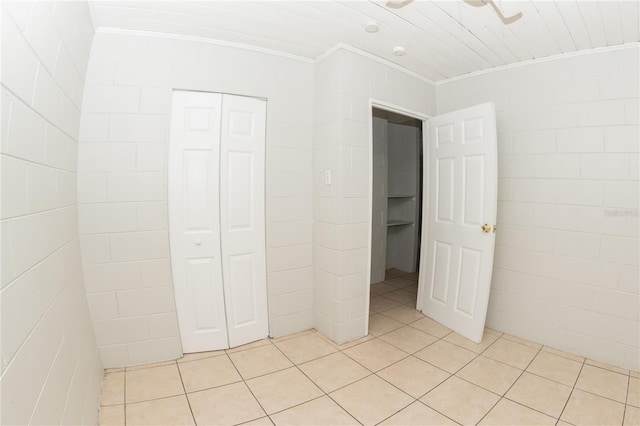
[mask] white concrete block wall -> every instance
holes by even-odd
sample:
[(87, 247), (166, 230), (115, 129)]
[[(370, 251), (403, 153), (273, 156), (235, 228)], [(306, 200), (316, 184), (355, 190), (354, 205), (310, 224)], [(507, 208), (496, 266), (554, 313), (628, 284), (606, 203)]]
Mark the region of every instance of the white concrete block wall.
[(172, 89), (198, 90), (267, 98), (266, 202), (268, 291), (271, 335), (277, 337), (313, 327), (313, 280), (311, 267), (312, 193), (311, 153), (313, 130), (313, 64), (270, 54), (206, 43), (124, 34), (100, 33), (96, 34), (89, 64), (80, 133), (78, 197), (81, 246), (92, 317), (104, 366), (123, 366), (176, 358), (182, 354), (176, 319), (168, 242), (166, 174), (169, 112)]
[[(316, 130), (314, 141), (314, 269), (316, 328), (337, 342), (341, 343), (364, 336), (366, 324), (366, 296), (368, 291), (367, 270), (369, 265), (367, 244), (370, 225), (369, 174), (371, 109), (370, 99), (391, 103), (403, 108), (427, 115), (435, 110), (435, 91), (432, 85), (411, 75), (355, 52), (341, 48), (326, 57), (317, 64), (315, 88), (316, 92)], [(332, 170), (332, 185), (324, 185), (324, 170)]]
[(2, 81), (2, 117), (0, 158), (2, 193), (0, 213), (2, 272), (0, 288), (2, 336), (0, 372), (1, 406), (0, 424), (97, 424), (102, 368), (89, 315), (80, 260), (76, 200), (77, 141), (85, 72), (94, 31), (87, 4), (79, 2), (45, 2), (17, 1), (2, 3)]
[(495, 264), (488, 318), (491, 327), (564, 350), (636, 370), (640, 368), (640, 329), (639, 324), (640, 288), (638, 218), (638, 162), (640, 147), (638, 128), (638, 79), (639, 49), (635, 47), (566, 58), (493, 72), (437, 86), (438, 114), (491, 100), (496, 102), (497, 112), (499, 168), (499, 206)]

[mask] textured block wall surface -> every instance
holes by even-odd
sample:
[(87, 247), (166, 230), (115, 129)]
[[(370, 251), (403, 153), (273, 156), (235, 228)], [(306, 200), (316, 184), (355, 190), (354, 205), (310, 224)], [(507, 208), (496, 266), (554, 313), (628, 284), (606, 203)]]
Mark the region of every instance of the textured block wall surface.
[(639, 122), (638, 78), (639, 50), (635, 47), (565, 58), (498, 71), (437, 86), (438, 114), (493, 99), (497, 109), (499, 181), (498, 227), (492, 287), (489, 304), (488, 325), (499, 330), (598, 360), (636, 370), (640, 368), (639, 339), (640, 285), (639, 220)]
[(0, 371), (1, 407), (0, 423), (8, 425), (41, 424), (96, 424), (102, 376), (102, 368), (89, 315), (81, 267), (76, 204), (78, 134), (85, 74), (94, 30), (87, 4), (79, 2), (45, 2), (17, 1), (2, 3), (1, 44), (2, 66), (1, 147), (0, 152), (2, 193), (0, 213), (1, 246), (1, 331), (2, 339)]
[[(370, 99), (388, 103), (424, 115), (430, 115), (435, 109), (435, 93), (433, 85), (407, 73), (348, 49), (339, 49), (316, 64), (315, 86), (316, 95), (315, 116), (316, 129), (313, 142), (314, 200), (314, 231), (313, 238), (314, 262), (315, 328), (340, 344), (365, 335), (369, 285), (367, 274), (369, 266), (370, 198), (369, 170), (372, 147), (370, 138), (372, 118)], [(332, 185), (325, 185), (324, 170), (332, 170)]]
[(266, 234), (270, 333), (275, 337), (313, 328), (313, 306), (311, 257), (312, 199), (311, 148), (313, 130), (313, 64), (280, 56), (213, 44), (125, 34), (99, 33), (95, 37), (89, 64), (80, 130), (78, 165), (78, 197), (81, 248), (91, 314), (104, 366), (125, 366), (176, 358), (182, 354), (175, 308), (168, 237), (167, 206), (167, 150), (170, 100), (173, 89), (228, 93), (267, 99), (266, 176)]

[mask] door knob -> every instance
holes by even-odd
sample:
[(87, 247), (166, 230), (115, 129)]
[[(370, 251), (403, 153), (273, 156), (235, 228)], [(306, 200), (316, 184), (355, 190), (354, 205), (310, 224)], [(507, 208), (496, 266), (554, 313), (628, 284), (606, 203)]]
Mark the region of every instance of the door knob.
[(202, 241), (200, 239), (196, 239), (195, 241), (195, 245), (200, 246), (202, 245)]
[(482, 224), (482, 231), (485, 233), (490, 233), (492, 226), (488, 224), (484, 224), (483, 226)]

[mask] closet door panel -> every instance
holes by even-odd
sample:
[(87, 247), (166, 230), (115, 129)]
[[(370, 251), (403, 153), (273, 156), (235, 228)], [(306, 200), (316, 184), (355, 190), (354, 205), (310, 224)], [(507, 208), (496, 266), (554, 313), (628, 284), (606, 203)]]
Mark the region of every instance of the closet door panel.
[(186, 353), (228, 348), (228, 344), (222, 278), (220, 244), (219, 197), (220, 129), (222, 95), (210, 93), (174, 91), (172, 101), (168, 172), (168, 197), (171, 258), (176, 306), (183, 349)]
[(231, 348), (267, 337), (268, 333), (265, 238), (265, 141), (266, 101), (224, 94), (222, 116), (220, 185), (222, 262), (229, 343)]

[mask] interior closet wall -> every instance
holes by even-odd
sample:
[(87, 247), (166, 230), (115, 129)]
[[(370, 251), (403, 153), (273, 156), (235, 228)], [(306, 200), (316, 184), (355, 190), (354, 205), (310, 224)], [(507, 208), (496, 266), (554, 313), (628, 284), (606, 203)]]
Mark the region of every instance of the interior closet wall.
[(405, 224), (387, 227), (387, 236), (386, 269), (394, 268), (407, 272), (415, 272), (417, 267), (419, 221), (421, 220), (419, 213), (421, 177), (420, 172), (420, 146), (422, 142), (420, 129), (415, 125), (402, 124), (390, 122), (388, 134), (388, 182), (387, 221), (392, 223), (403, 222), (410, 222)]
[(371, 272), (370, 283), (377, 283), (385, 280), (385, 274), (387, 267), (387, 214), (388, 192), (388, 121), (384, 118), (378, 117), (373, 115), (372, 139), (373, 145), (372, 149), (373, 153), (372, 168), (372, 203)]
[(112, 34), (97, 32), (91, 54), (81, 121), (79, 160), (79, 215), (82, 253), (90, 307), (104, 366), (124, 366), (175, 358), (181, 356), (168, 247), (166, 174), (169, 103), (172, 89), (197, 90), (267, 98), (266, 229), (270, 332), (275, 337), (313, 328), (312, 261), (311, 257), (312, 201), (311, 147), (313, 131), (313, 64), (280, 56), (214, 44), (144, 36), (133, 33)]
[[(433, 86), (417, 77), (350, 50), (340, 48), (324, 58), (316, 66), (316, 130), (314, 138), (314, 224), (313, 245), (314, 249), (315, 327), (336, 342), (341, 343), (364, 336), (367, 320), (367, 296), (369, 285), (367, 278), (369, 266), (370, 199), (371, 115), (370, 99), (387, 102), (428, 116), (435, 110), (435, 90)], [(332, 184), (325, 185), (325, 170), (332, 170)]]
[(88, 311), (80, 259), (76, 199), (76, 167), (78, 131), (86, 68), (94, 32), (87, 4), (82, 2), (2, 2), (2, 60), (1, 195), (1, 324), (1, 425), (44, 424), (96, 424), (102, 376), (102, 368)]
[(499, 181), (498, 226), (493, 276), (487, 326), (590, 358), (636, 370), (640, 368), (638, 307), (640, 287), (638, 223), (639, 196), (638, 93), (639, 50), (637, 46), (559, 59), (496, 71), (437, 86), (438, 114), (492, 100), (497, 108)]

